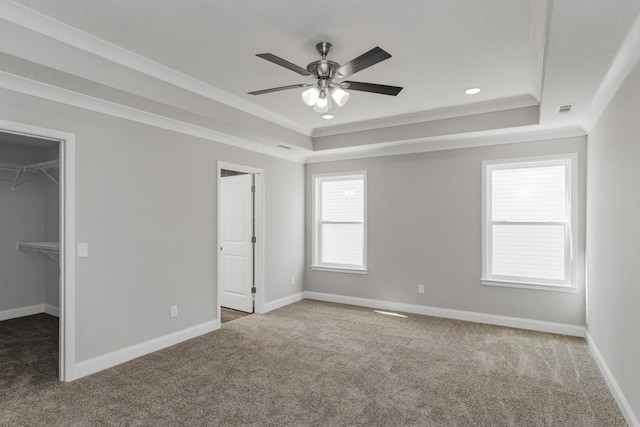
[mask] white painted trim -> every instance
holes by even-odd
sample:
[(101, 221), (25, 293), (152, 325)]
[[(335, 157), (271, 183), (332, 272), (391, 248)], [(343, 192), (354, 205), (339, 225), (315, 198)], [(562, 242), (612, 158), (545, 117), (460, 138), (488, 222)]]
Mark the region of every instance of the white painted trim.
[(545, 0), (541, 1), (531, 1), (531, 25), (530, 34), (531, 56), (531, 91), (534, 98), (539, 101), (542, 97), (542, 89), (544, 85), (548, 47), (548, 42), (550, 38), (551, 20), (553, 4), (553, 0)]
[(60, 319), (59, 338), (59, 378), (63, 381), (70, 381), (75, 378), (73, 370), (75, 359), (75, 135), (70, 133), (0, 119), (0, 132), (20, 134), (59, 142), (60, 154), (60, 228), (59, 232), (61, 245), (59, 266), (60, 270), (60, 286), (59, 315)]
[(60, 311), (59, 307), (54, 306), (50, 304), (44, 304), (43, 311), (45, 313), (56, 317), (60, 317)]
[(433, 121), (442, 120), (480, 114), (537, 106), (538, 102), (535, 98), (529, 95), (515, 97), (458, 106), (442, 108), (420, 112), (351, 123), (316, 129), (313, 133), (313, 138), (318, 138), (348, 133), (366, 131), (390, 127), (401, 126)]
[[(482, 273), (481, 284), (487, 286), (497, 286), (560, 292), (578, 292), (577, 258), (576, 249), (579, 241), (578, 206), (578, 174), (579, 164), (578, 153), (561, 154), (482, 161), (481, 193), (482, 197)], [(516, 169), (545, 166), (563, 166), (566, 172), (565, 181), (565, 206), (569, 213), (569, 221), (565, 223), (548, 221), (547, 224), (558, 225), (564, 225), (566, 242), (565, 253), (565, 282), (519, 279), (515, 277), (493, 276), (490, 266), (492, 265), (492, 241), (489, 231), (493, 222), (491, 218), (491, 171), (506, 169)]]
[(593, 338), (587, 329), (585, 332), (585, 338), (591, 352), (611, 392), (628, 424), (633, 427), (640, 427), (640, 423), (637, 416), (634, 413), (628, 401), (619, 386), (614, 376), (608, 367), (606, 362), (599, 351)]
[(37, 314), (44, 313), (54, 316), (59, 317), (59, 308), (49, 304), (37, 304), (35, 305), (11, 309), (0, 311), (0, 321), (23, 317)]
[(566, 293), (578, 293), (578, 286), (556, 286), (542, 283), (528, 282), (521, 282), (513, 280), (484, 279), (482, 278), (481, 283), (483, 286), (504, 287), (516, 288), (542, 291)]
[(212, 320), (192, 327), (150, 340), (81, 362), (76, 363), (74, 369), (75, 379), (80, 378), (103, 370), (174, 345), (199, 336), (219, 329), (220, 323), (216, 320)]
[(264, 313), (266, 313), (280, 308), (302, 300), (303, 298), (303, 292), (298, 293), (287, 296), (274, 301), (268, 302), (265, 305)]
[(76, 348), (75, 339), (76, 312), (75, 293), (75, 258), (76, 232), (75, 203), (76, 192), (75, 187), (75, 172), (76, 166), (75, 135), (67, 134), (61, 138), (60, 149), (60, 192), (59, 197), (61, 209), (59, 234), (61, 247), (60, 256), (60, 280), (61, 286), (59, 304), (61, 324), (60, 331), (60, 355), (61, 367), (59, 371), (60, 379), (64, 381), (73, 381), (74, 377), (75, 352)]
[(389, 142), (317, 151), (307, 155), (305, 162), (307, 164), (400, 155), (459, 149), (501, 145), (585, 136), (584, 130), (578, 127), (545, 128), (535, 125), (516, 128), (474, 132), (468, 133)]
[(123, 119), (128, 120), (187, 135), (193, 136), (276, 157), (299, 162), (304, 161), (304, 156), (294, 150), (283, 150), (277, 147), (272, 147), (241, 138), (211, 129), (156, 114), (79, 93), (0, 71), (0, 88), (48, 100)]
[[(311, 175), (312, 190), (311, 194), (312, 206), (312, 231), (311, 235), (312, 245), (312, 263), (311, 267), (313, 270), (337, 272), (357, 274), (367, 274), (368, 252), (367, 248), (368, 234), (368, 179), (366, 170), (358, 170), (356, 171), (338, 172), (315, 174)], [(322, 209), (320, 186), (323, 182), (328, 181), (343, 180), (362, 177), (363, 181), (363, 207), (364, 211), (363, 228), (363, 263), (361, 266), (341, 264), (322, 264), (319, 255), (322, 251), (321, 228), (319, 213)]]
[[(337, 272), (338, 273), (361, 274), (369, 274), (367, 269), (348, 268), (334, 267), (330, 267), (319, 265), (311, 265), (310, 268), (315, 271)], [(365, 250), (366, 252), (366, 247)]]
[(398, 311), (408, 313), (467, 321), (528, 330), (582, 337), (585, 330), (584, 326), (557, 323), (498, 315), (450, 309), (418, 305), (371, 299), (307, 291), (303, 291), (303, 298), (308, 299), (380, 309)]
[(310, 136), (312, 130), (276, 113), (244, 99), (219, 89), (209, 84), (118, 46), (43, 14), (11, 1), (7, 1), (3, 3), (2, 14), (3, 19), (48, 37), (141, 73), (160, 80), (188, 91), (235, 108), (305, 135)]
[(0, 311), (0, 321), (23, 317), (41, 313), (45, 312), (44, 304), (39, 304), (30, 306), (11, 309)]
[(217, 254), (217, 280), (216, 284), (217, 292), (218, 321), (220, 322), (221, 310), (222, 290), (219, 284), (222, 281), (220, 265), (222, 261), (221, 252), (217, 249), (222, 246), (220, 240), (222, 227), (220, 211), (221, 205), (221, 170), (224, 169), (253, 174), (255, 178), (256, 191), (255, 196), (256, 203), (255, 210), (255, 214), (257, 218), (255, 234), (256, 234), (257, 245), (255, 257), (256, 291), (254, 303), (254, 311), (257, 313), (265, 313), (266, 284), (265, 259), (266, 254), (265, 249), (265, 229), (265, 216), (266, 208), (265, 199), (266, 195), (265, 170), (249, 166), (231, 163), (218, 160), (217, 165), (216, 186), (217, 184), (217, 207), (216, 211), (217, 221), (217, 235), (218, 237), (216, 250)]
[(611, 101), (621, 88), (640, 61), (640, 14), (631, 27), (619, 49), (608, 71), (600, 85), (587, 110), (583, 118), (582, 126), (589, 134)]

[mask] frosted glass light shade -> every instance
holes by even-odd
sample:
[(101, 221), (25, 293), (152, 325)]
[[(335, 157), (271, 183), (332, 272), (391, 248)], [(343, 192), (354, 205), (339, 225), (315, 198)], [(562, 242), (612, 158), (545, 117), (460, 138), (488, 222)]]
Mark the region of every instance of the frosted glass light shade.
[(346, 91), (340, 88), (337, 88), (332, 91), (331, 95), (333, 99), (339, 107), (343, 106), (348, 101), (350, 94)]
[(302, 92), (301, 96), (304, 103), (309, 106), (314, 106), (319, 98), (320, 92), (316, 87), (310, 87), (310, 88)]
[(317, 100), (313, 110), (319, 113), (326, 113), (329, 109), (328, 99), (327, 99), (326, 95), (324, 96), (320, 96)]

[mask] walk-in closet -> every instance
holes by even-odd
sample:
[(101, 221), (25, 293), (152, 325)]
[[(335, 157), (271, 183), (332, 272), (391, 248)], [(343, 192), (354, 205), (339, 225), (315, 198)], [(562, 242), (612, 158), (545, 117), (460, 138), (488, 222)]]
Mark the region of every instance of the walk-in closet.
[(60, 261), (60, 196), (59, 143), (20, 135), (0, 133), (0, 365), (4, 367), (3, 379), (10, 389), (12, 383), (32, 379), (56, 379), (58, 370), (59, 336)]

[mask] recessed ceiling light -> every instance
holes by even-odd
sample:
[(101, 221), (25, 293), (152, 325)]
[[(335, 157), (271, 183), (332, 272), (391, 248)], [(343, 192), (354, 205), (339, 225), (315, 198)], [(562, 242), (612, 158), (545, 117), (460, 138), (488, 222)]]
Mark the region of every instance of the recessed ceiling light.
[(322, 118), (326, 120), (329, 120), (334, 118), (334, 115), (332, 114), (326, 114), (322, 115)]
[(480, 89), (478, 88), (469, 88), (464, 91), (466, 94), (471, 95), (476, 94), (480, 92)]

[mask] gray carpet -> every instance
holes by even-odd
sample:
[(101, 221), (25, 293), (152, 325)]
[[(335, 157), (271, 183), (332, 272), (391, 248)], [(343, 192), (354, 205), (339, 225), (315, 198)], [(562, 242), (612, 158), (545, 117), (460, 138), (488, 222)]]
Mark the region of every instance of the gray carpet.
[(2, 400), (6, 392), (11, 392), (15, 390), (35, 388), (57, 378), (58, 360), (58, 318), (43, 313), (0, 322), (0, 409), (2, 405)]
[(254, 425), (259, 426), (338, 426), (343, 425), (400, 426), (622, 426), (626, 425), (583, 339), (413, 315), (408, 318), (391, 317), (363, 308), (310, 301), (303, 301), (263, 315), (248, 316), (223, 325), (220, 330), (68, 384), (51, 381), (20, 381), (0, 391), (0, 426), (63, 426), (202, 426)]
[(224, 307), (221, 307), (221, 323), (227, 323), (238, 319), (253, 314)]

